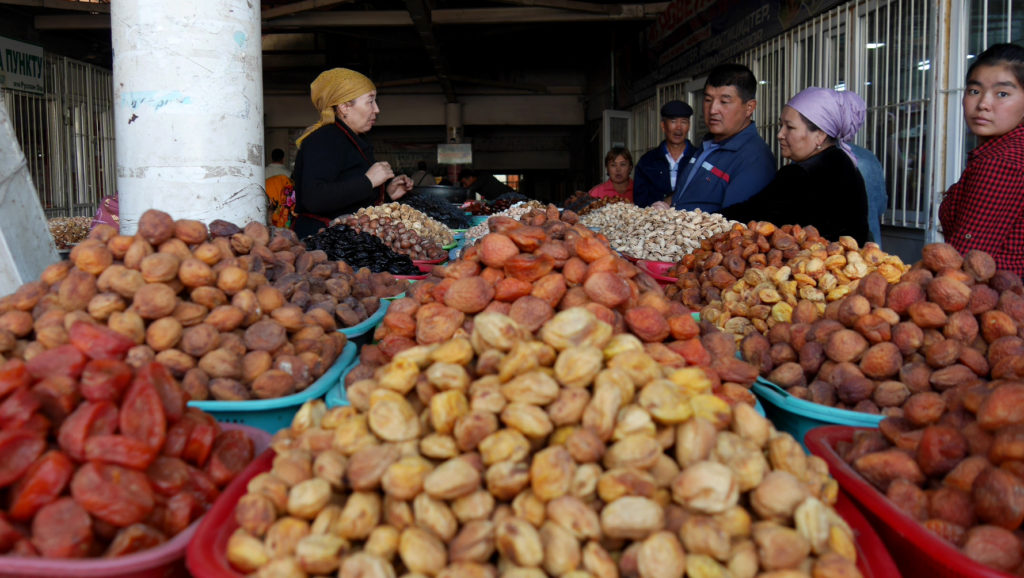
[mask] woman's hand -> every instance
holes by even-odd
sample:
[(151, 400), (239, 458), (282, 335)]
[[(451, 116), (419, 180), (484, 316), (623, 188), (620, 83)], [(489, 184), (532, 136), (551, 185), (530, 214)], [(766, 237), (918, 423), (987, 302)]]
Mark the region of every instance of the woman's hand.
[(381, 161), (373, 164), (365, 174), (371, 182), (373, 188), (377, 188), (385, 183), (394, 176), (393, 170), (388, 162)]
[(667, 203), (663, 201), (658, 201), (649, 206), (655, 209), (666, 210), (671, 208), (671, 206)]
[(398, 200), (413, 188), (414, 184), (410, 177), (406, 175), (399, 175), (390, 181), (386, 187), (386, 191), (391, 200)]

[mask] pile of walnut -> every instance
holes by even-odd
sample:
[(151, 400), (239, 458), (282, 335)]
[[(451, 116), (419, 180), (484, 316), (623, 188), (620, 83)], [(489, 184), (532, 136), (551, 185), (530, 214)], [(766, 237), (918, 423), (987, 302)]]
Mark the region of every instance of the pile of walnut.
[(666, 295), (701, 313), (701, 317), (739, 338), (752, 332), (766, 332), (777, 323), (791, 321), (794, 316), (813, 319), (823, 315), (827, 304), (840, 299), (856, 289), (860, 280), (875, 271), (887, 282), (896, 283), (907, 269), (898, 256), (886, 254), (875, 243), (868, 243), (862, 248), (849, 236), (832, 243), (820, 237), (815, 228), (790, 225), (779, 227), (766, 222), (752, 223), (748, 227), (736, 224), (731, 230), (703, 241), (700, 249), (682, 259), (667, 275), (679, 278), (675, 284), (666, 288)]
[(679, 211), (672, 209), (641, 208), (629, 203), (618, 203), (597, 207), (595, 203), (587, 207), (587, 213), (581, 217), (582, 224), (597, 229), (608, 238), (612, 248), (635, 258), (666, 262), (676, 262), (701, 247), (701, 241), (729, 230), (734, 222), (728, 220), (716, 213), (705, 213), (699, 210), (691, 211)]
[(69, 248), (85, 239), (88, 235), (91, 226), (92, 218), (88, 217), (56, 217), (48, 219), (48, 225), (50, 233), (58, 249), (64, 250)]
[(379, 238), (391, 249), (397, 253), (407, 255), (414, 260), (427, 260), (442, 259), (447, 256), (447, 252), (436, 243), (424, 239), (414, 229), (408, 228), (404, 222), (395, 218), (383, 216), (374, 218), (364, 214), (358, 216), (352, 215), (344, 216), (337, 221), (342, 224), (348, 226), (357, 232), (367, 232)]
[(962, 258), (951, 245), (939, 243), (924, 246), (921, 260), (893, 286), (876, 271), (861, 279), (855, 294), (828, 305), (823, 319), (795, 311), (792, 323), (779, 323), (764, 336), (751, 334), (741, 342), (741, 353), (771, 381), (787, 389), (792, 395), (818, 403), (918, 421), (918, 410), (936, 416), (961, 408), (963, 397), (975, 387), (992, 388), (1002, 380), (1024, 379), (1024, 340), (1020, 337), (1024, 321), (1024, 287), (1016, 274), (997, 270), (994, 260), (984, 252), (972, 251)]
[(889, 419), (881, 421), (879, 430), (857, 433), (852, 444), (837, 448), (851, 465), (913, 519), (962, 550), (965, 555), (992, 568), (1019, 575), (1024, 568), (1024, 546), (1019, 532), (1024, 518), (1024, 468), (1021, 432), (1024, 425), (1024, 383), (1003, 381), (999, 384), (969, 387), (961, 395), (957, 406), (939, 415), (933, 403), (927, 412), (907, 413), (907, 420)]
[(415, 209), (408, 205), (394, 202), (376, 206), (366, 207), (358, 210), (354, 215), (359, 221), (364, 215), (371, 220), (384, 218), (403, 223), (406, 229), (412, 230), (423, 239), (440, 247), (450, 246), (455, 240), (451, 229), (422, 212)]
[(699, 368), (665, 368), (644, 352), (633, 337), (613, 334), (611, 327), (580, 306), (560, 312), (540, 329), (538, 341), (506, 315), (481, 313), (468, 336), (406, 350), (370, 378), (354, 385), (348, 395), (353, 405), (329, 410), (316, 401), (301, 408), (291, 427), (275, 436), (273, 469), (252, 479), (234, 511), (240, 528), (228, 539), (226, 558), (239, 571), (277, 577), (314, 575), (365, 576), (425, 575), (443, 577), (545, 576), (727, 576), (747, 578), (766, 572), (789, 570), (813, 576), (857, 576), (854, 535), (831, 507), (839, 488), (822, 459), (807, 455), (789, 434), (779, 433), (748, 404), (729, 405), (711, 392), (711, 383)]
[(108, 225), (100, 225), (70, 253), (70, 259), (47, 267), (39, 279), (0, 299), (0, 357), (26, 359), (68, 342), (68, 329), (78, 320), (107, 326), (138, 344), (128, 352), (127, 362), (137, 367), (154, 360), (164, 364), (182, 383), (192, 399), (239, 400), (278, 397), (306, 388), (332, 365), (347, 341), (336, 329), (360, 322), (378, 309), (380, 297), (398, 294), (405, 289), (389, 274), (354, 273), (345, 263), (327, 261), (323, 251), (307, 251), (291, 231), (275, 229), (273, 236), (263, 224), (251, 223), (244, 228), (216, 220), (209, 227), (196, 220), (173, 220), (167, 213), (150, 210), (141, 216), (137, 235), (124, 236)]
[(614, 328), (615, 333), (629, 332), (636, 336), (654, 359), (667, 366), (697, 365), (710, 366), (720, 380), (727, 384), (730, 398), (750, 396), (747, 389), (757, 376), (756, 367), (734, 358), (735, 340), (722, 334), (705, 338), (710, 343), (727, 342), (729, 349), (726, 353), (701, 341), (700, 328), (683, 305), (666, 299), (658, 282), (614, 252), (600, 235), (575, 223), (576, 216), (568, 210), (560, 214), (552, 204), (544, 211), (531, 211), (519, 221), (495, 215), (488, 220), (491, 232), (474, 245), (464, 248), (458, 260), (432, 269), (431, 276), (410, 286), (405, 298), (393, 301), (373, 337), (379, 343), (362, 348), (361, 366), (349, 373), (354, 380), (408, 347), (440, 343), (471, 331), (474, 316), (484, 311), (506, 314), (529, 331), (536, 331), (558, 311), (581, 305)]

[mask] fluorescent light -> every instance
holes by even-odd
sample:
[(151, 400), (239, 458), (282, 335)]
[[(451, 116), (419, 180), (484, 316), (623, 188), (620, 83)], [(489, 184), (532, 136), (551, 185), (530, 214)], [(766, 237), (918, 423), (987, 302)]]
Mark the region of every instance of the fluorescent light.
[(768, 81), (764, 80), (762, 80), (758, 82), (760, 83), (758, 84), (763, 85), (767, 85), (768, 83)]
[(869, 50), (872, 50), (881, 48), (885, 46), (885, 42), (869, 42), (865, 44), (865, 48)]
[(969, 60), (974, 58), (977, 56), (973, 54), (968, 54), (966, 58)]
[(835, 85), (834, 86), (834, 90), (839, 91), (845, 91), (846, 87), (845, 83), (841, 82)]
[(921, 71), (925, 71), (930, 69), (930, 60), (926, 59), (924, 60), (918, 61), (917, 66), (917, 70)]
[(870, 81), (865, 81), (865, 86), (871, 86), (872, 84), (872, 82)]

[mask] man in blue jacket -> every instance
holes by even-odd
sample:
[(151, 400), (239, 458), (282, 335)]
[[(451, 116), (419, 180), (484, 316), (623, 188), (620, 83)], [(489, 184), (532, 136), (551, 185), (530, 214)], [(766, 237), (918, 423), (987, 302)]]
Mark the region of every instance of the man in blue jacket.
[(686, 166), (696, 149), (687, 137), (690, 129), (690, 121), (693, 111), (691, 106), (679, 100), (671, 100), (661, 107), (661, 125), (665, 138), (658, 146), (643, 155), (635, 166), (633, 192), (634, 204), (640, 207), (646, 207), (663, 200), (672, 194), (678, 181), (679, 170)]
[(751, 70), (743, 65), (730, 63), (717, 66), (709, 73), (704, 90), (703, 112), (708, 131), (700, 146), (685, 168), (680, 167), (680, 173), (671, 202), (676, 209), (685, 210), (701, 209), (706, 212), (716, 212), (723, 208), (750, 198), (772, 181), (776, 172), (776, 161), (770, 149), (758, 133), (752, 119), (757, 103), (755, 99), (756, 80)]

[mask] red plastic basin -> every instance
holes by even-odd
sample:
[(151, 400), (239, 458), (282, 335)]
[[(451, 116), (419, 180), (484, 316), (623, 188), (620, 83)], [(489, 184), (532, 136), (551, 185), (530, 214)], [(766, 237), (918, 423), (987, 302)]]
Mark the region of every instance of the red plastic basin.
[(926, 576), (930, 578), (1008, 578), (1012, 575), (981, 564), (969, 558), (953, 545), (927, 529), (896, 506), (841, 458), (836, 449), (838, 443), (852, 441), (855, 432), (870, 429), (845, 426), (826, 426), (809, 430), (804, 439), (807, 449), (827, 462), (832, 476), (838, 481), (841, 487), (862, 510), (888, 548), (897, 565), (905, 576)]
[(271, 469), (275, 453), (272, 449), (266, 451), (251, 463), (221, 494), (200, 522), (193, 539), (186, 550), (186, 564), (189, 572), (196, 578), (243, 577), (244, 575), (234, 570), (227, 561), (226, 554), (227, 542), (231, 535), (238, 527), (234, 513), (235, 506), (239, 500), (247, 491), (247, 484), (254, 476)]
[(663, 284), (674, 284), (679, 279), (665, 274), (677, 263), (643, 260), (637, 260), (636, 265), (647, 273), (656, 280)]
[[(232, 568), (226, 559), (226, 546), (231, 535), (238, 527), (234, 514), (235, 505), (246, 492), (247, 481), (260, 473), (271, 469), (274, 455), (273, 450), (268, 450), (248, 467), (221, 495), (202, 520), (188, 549), (186, 558), (188, 569), (195, 578), (245, 578)], [(849, 524), (855, 535), (858, 559), (857, 566), (864, 578), (899, 578), (900, 574), (879, 537), (868, 522), (849, 498), (840, 491), (835, 508), (838, 514)]]
[[(185, 568), (186, 547), (190, 545), (190, 541), (210, 512), (163, 544), (154, 548), (118, 558), (58, 559), (0, 556), (0, 578), (44, 577), (57, 578), (84, 577), (107, 578), (160, 578), (185, 577), (189, 575)], [(256, 428), (239, 424), (222, 423), (221, 427), (226, 430), (237, 429), (245, 431), (253, 441), (256, 455), (267, 454), (272, 435)], [(225, 493), (239, 487), (244, 493), (247, 481), (253, 476), (245, 477), (255, 464), (260, 463), (262, 458), (258, 457), (225, 489)]]

